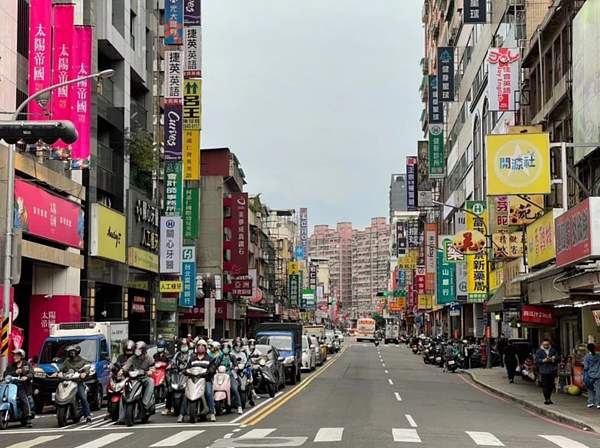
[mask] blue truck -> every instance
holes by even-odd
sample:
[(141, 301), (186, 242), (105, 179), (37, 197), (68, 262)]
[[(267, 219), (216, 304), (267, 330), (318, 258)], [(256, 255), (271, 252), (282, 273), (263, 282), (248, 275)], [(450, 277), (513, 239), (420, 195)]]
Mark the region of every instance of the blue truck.
[(55, 371), (51, 364), (55, 363), (60, 367), (66, 356), (66, 348), (71, 345), (78, 345), (81, 349), (81, 356), (90, 362), (95, 369), (96, 374), (85, 381), (88, 388), (88, 399), (92, 410), (100, 410), (104, 396), (105, 398), (110, 375), (110, 367), (121, 353), (123, 343), (128, 337), (128, 322), (76, 322), (55, 324), (50, 327), (50, 335), (44, 342), (39, 357), (39, 363), (34, 367), (33, 395), (36, 412), (41, 414), (45, 406), (53, 405), (55, 393), (60, 379), (50, 377)]
[(289, 383), (293, 385), (301, 380), (302, 346), (302, 323), (289, 323), (267, 322), (258, 324), (254, 330), (254, 334), (257, 344), (262, 344), (274, 346), (279, 351), (284, 367), (286, 377)]

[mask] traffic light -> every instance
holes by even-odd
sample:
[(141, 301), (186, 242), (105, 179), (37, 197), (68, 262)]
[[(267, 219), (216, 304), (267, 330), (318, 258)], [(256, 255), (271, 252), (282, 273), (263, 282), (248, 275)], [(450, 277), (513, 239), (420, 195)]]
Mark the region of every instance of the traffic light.
[(15, 144), (22, 141), (28, 144), (35, 144), (40, 140), (48, 144), (54, 144), (60, 139), (66, 144), (74, 143), (78, 137), (78, 133), (73, 123), (65, 120), (66, 121), (0, 121), (0, 138), (10, 144)]
[(377, 292), (377, 297), (386, 297), (388, 296), (388, 292)]

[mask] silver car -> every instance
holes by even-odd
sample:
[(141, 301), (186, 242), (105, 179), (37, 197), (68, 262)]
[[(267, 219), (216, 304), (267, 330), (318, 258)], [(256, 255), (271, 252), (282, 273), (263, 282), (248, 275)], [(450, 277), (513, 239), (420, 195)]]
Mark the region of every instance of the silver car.
[(323, 357), (321, 348), (320, 344), (318, 340), (315, 336), (309, 336), (310, 339), (315, 349), (315, 362), (316, 366), (322, 366), (323, 364)]
[(315, 347), (312, 342), (309, 336), (303, 334), (302, 339), (302, 362), (301, 369), (305, 371), (312, 371), (316, 369), (316, 352)]

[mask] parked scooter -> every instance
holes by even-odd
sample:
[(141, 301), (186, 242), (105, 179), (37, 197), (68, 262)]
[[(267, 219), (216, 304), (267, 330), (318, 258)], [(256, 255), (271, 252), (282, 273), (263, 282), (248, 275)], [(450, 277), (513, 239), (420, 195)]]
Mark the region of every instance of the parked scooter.
[(136, 419), (140, 419), (142, 423), (146, 423), (155, 412), (154, 395), (148, 408), (143, 405), (142, 398), (144, 390), (143, 382), (141, 380), (146, 374), (146, 372), (142, 370), (132, 370), (128, 372), (128, 378), (125, 387), (125, 392), (123, 397), (125, 409), (125, 422), (128, 427), (133, 426)]
[(183, 371), (175, 366), (173, 366), (170, 375), (170, 389), (172, 394), (173, 412), (176, 417), (180, 416), (181, 408), (184, 399), (184, 395), (187, 383), (187, 378), (184, 374)]
[(108, 411), (113, 422), (118, 420), (121, 401), (123, 396), (123, 391), (125, 387), (126, 382), (126, 378), (123, 376), (118, 376), (118, 368), (117, 371), (113, 371), (107, 387), (107, 395)]
[[(17, 389), (22, 380), (19, 378), (11, 376), (7, 376), (4, 381), (0, 386), (0, 430), (4, 430), (13, 422), (20, 422), (22, 427), (26, 425), (26, 419), (22, 417), (22, 409), (18, 409)], [(32, 419), (35, 418), (35, 408), (32, 396), (28, 396), (29, 404)]]
[(186, 409), (191, 423), (195, 423), (199, 419), (205, 419), (209, 411), (205, 396), (206, 380), (205, 376), (209, 363), (206, 361), (194, 361), (190, 367), (184, 371), (187, 380), (185, 389)]
[(155, 364), (155, 371), (153, 375), (155, 399), (156, 399), (156, 403), (161, 403), (165, 401), (167, 392), (166, 379), (166, 371), (167, 363), (157, 361)]
[(230, 377), (227, 373), (225, 366), (219, 366), (213, 380), (213, 396), (215, 404), (215, 410), (217, 415), (222, 415), (224, 411), (228, 413), (231, 412), (231, 386)]
[[(83, 416), (81, 408), (81, 404), (77, 398), (77, 392), (78, 386), (82, 381), (81, 374), (88, 370), (90, 376), (95, 374), (95, 370), (88, 364), (78, 371), (70, 370), (66, 372), (58, 372), (58, 378), (62, 379), (57, 388), (55, 396), (55, 403), (58, 425), (60, 427), (66, 426), (69, 420), (78, 423)], [(59, 370), (57, 364), (51, 364), (57, 371)], [(88, 387), (84, 385), (87, 394)]]
[(454, 373), (457, 369), (458, 366), (454, 356), (450, 356), (449, 358), (448, 356), (446, 363), (446, 367), (448, 371)]

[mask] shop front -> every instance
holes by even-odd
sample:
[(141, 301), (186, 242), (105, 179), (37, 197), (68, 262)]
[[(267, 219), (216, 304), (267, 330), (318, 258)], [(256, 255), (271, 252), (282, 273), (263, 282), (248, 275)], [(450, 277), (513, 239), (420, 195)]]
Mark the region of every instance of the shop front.
[[(212, 332), (212, 339), (216, 340), (233, 338), (233, 334), (235, 326), (234, 322), (234, 304), (230, 302), (218, 299), (215, 303), (215, 327)], [(189, 334), (207, 337), (207, 331), (205, 327), (205, 305), (204, 301), (199, 301), (196, 306), (192, 307), (181, 313), (179, 317), (180, 321), (180, 329), (183, 325), (187, 325)], [(193, 326), (194, 331), (191, 331)]]

